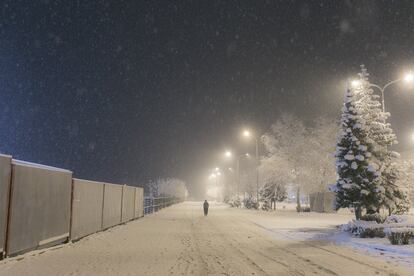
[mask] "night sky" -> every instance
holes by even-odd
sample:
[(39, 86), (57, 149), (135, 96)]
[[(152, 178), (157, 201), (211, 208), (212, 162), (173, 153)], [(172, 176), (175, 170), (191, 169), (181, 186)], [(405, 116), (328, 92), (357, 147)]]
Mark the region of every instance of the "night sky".
[[(414, 70), (414, 1), (138, 1), (13, 1), (0, 2), (0, 151), (21, 159), (71, 169), (77, 177), (140, 186), (157, 177), (178, 177), (188, 181), (190, 192), (197, 192), (207, 169), (215, 165), (220, 152), (227, 148), (242, 150), (252, 146), (241, 142), (237, 136), (241, 127), (248, 126), (261, 134), (286, 111), (306, 120), (322, 116), (338, 119), (346, 80), (358, 73), (360, 64), (365, 64), (372, 76), (372, 81), (381, 84), (398, 77), (406, 69)], [(414, 131), (414, 87), (396, 85), (387, 90), (386, 107), (392, 114), (392, 122), (400, 141), (399, 150), (405, 150), (414, 147), (408, 136)]]

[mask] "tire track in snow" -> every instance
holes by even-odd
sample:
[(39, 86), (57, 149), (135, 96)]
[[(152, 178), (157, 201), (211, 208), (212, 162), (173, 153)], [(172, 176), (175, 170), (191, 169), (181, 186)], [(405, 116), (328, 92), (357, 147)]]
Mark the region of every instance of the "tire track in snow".
[[(230, 242), (230, 240), (227, 235), (216, 226), (213, 222), (215, 220), (209, 220), (208, 218), (204, 221), (208, 224), (208, 228), (215, 231), (210, 231), (210, 235), (213, 234), (217, 234), (220, 238), (221, 244), (220, 242), (221, 247), (226, 248), (231, 248), (234, 253), (235, 253), (245, 261), (244, 264), (247, 264), (252, 271), (256, 271), (251, 275), (272, 275), (269, 274), (244, 252), (240, 250), (237, 246)], [(214, 247), (210, 244), (207, 244), (210, 250), (214, 252), (214, 258), (219, 258), (216, 253), (223, 253), (219, 251), (217, 252), (218, 248)], [(220, 268), (226, 271), (226, 267), (220, 262)], [(226, 275), (237, 275), (230, 273), (228, 270), (223, 273)], [(197, 241), (205, 241), (205, 238), (201, 238)], [(196, 235), (202, 233), (199, 231), (195, 231)], [(229, 256), (223, 256), (223, 260), (224, 259)]]
[[(286, 249), (287, 248), (282, 248), (274, 243), (275, 242), (270, 241), (270, 242), (273, 246), (273, 248), (278, 250), (282, 252), (282, 256), (287, 253), (293, 256), (294, 259), (299, 259), (302, 261), (302, 265), (310, 265), (317, 269), (318, 270), (322, 271), (330, 275), (338, 275), (337, 273), (327, 268), (320, 264), (318, 264), (314, 262), (307, 258), (301, 256), (296, 253)], [(242, 223), (238, 220), (231, 219), (234, 224), (238, 224), (240, 228), (244, 227), (244, 231), (248, 231), (255, 236), (261, 239), (262, 241), (263, 237), (262, 236), (251, 230), (246, 227), (240, 226)], [(288, 266), (295, 275), (305, 275), (304, 271), (299, 271), (295, 268)], [(263, 256), (269, 258), (274, 261), (277, 259), (273, 258), (272, 258), (261, 252), (250, 248), (246, 248), (246, 250), (256, 251), (257, 252)]]
[[(313, 244), (308, 241), (301, 241), (302, 244), (306, 244), (307, 246), (321, 250), (322, 250), (331, 254), (348, 260), (368, 267), (386, 273), (390, 273), (390, 272), (384, 269), (374, 266), (358, 260), (339, 253), (330, 250)], [(261, 228), (269, 232), (275, 233), (275, 232), (259, 224), (252, 222), (252, 223)], [(292, 241), (296, 241), (294, 239), (289, 236), (279, 232), (276, 234), (279, 234)]]
[[(399, 275), (393, 272), (364, 262), (345, 255), (341, 254), (319, 246), (313, 244), (307, 241), (301, 241), (301, 243), (313, 248), (321, 250), (336, 256), (339, 257), (346, 259), (350, 261), (370, 268), (374, 270), (379, 273), (379, 271), (383, 272), (385, 274)], [(254, 222), (247, 219), (243, 222), (245, 223), (249, 223), (253, 224), (262, 229), (263, 229), (268, 232), (280, 234), (281, 235), (287, 239), (292, 240), (290, 241), (295, 241), (294, 239), (287, 235), (280, 232), (276, 232), (261, 225), (255, 222)], [(279, 250), (292, 254), (308, 262), (307, 259), (299, 256), (295, 253), (285, 248), (282, 248), (275, 243), (276, 242), (271, 241), (272, 245)], [(251, 230), (248, 230), (257, 236), (261, 236)], [(337, 275), (336, 273), (326, 268), (324, 269), (326, 269), (335, 275)], [(241, 223), (239, 220), (235, 221), (232, 222)], [(319, 265), (319, 264), (314, 263), (314, 264)], [(320, 267), (324, 268), (323, 266)]]

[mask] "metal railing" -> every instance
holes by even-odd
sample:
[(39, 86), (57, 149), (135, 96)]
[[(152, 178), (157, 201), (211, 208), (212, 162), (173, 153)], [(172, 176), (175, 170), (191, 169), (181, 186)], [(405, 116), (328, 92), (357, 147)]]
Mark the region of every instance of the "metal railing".
[(153, 213), (157, 212), (162, 209), (182, 201), (178, 198), (174, 197), (144, 197), (144, 215)]

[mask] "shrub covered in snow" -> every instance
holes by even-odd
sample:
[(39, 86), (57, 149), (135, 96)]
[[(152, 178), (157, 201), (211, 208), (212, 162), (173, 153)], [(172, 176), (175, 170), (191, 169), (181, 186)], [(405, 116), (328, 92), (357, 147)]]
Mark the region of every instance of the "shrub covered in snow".
[(303, 206), (299, 207), (297, 205), (297, 212), (310, 212), (310, 210), (311, 212), (310, 207), (301, 207)]
[(385, 230), (387, 237), (391, 243), (391, 244), (396, 245), (406, 245), (413, 241), (414, 237), (414, 228), (410, 227), (404, 227), (400, 228), (389, 228)]
[(241, 206), (241, 202), (240, 199), (236, 198), (231, 198), (228, 203), (230, 206), (231, 207), (239, 208)]
[(265, 211), (270, 211), (272, 209), (271, 204), (271, 202), (269, 201), (264, 201), (261, 206), (261, 209)]
[(244, 204), (245, 208), (250, 209), (258, 209), (259, 207), (259, 205), (257, 201), (252, 197), (249, 197), (244, 200)]
[(375, 214), (366, 214), (361, 217), (361, 220), (366, 221), (374, 221), (378, 223), (382, 223), (388, 218), (384, 215), (382, 215), (378, 213), (373, 213)]
[[(374, 216), (368, 217), (372, 220), (353, 220), (350, 222), (341, 226), (341, 231), (349, 232), (358, 237), (363, 238), (372, 238), (376, 237), (381, 238), (387, 236), (392, 244), (406, 244), (410, 242), (410, 240), (414, 239), (414, 224), (410, 216), (393, 215), (384, 219), (378, 216)], [(382, 223), (377, 222), (382, 220)]]
[(353, 220), (347, 224), (341, 226), (343, 232), (344, 231), (349, 232), (356, 236), (363, 238), (372, 238), (377, 237), (381, 238), (385, 237), (384, 229), (383, 225), (378, 223), (375, 221), (374, 221)]
[(392, 215), (390, 216), (389, 216), (385, 219), (384, 223), (388, 224), (395, 223), (404, 223), (409, 222), (409, 217), (400, 215)]

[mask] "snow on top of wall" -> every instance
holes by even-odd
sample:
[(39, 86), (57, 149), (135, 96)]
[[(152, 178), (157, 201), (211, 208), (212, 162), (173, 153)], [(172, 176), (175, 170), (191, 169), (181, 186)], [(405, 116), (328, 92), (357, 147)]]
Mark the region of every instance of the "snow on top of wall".
[(34, 163), (29, 162), (20, 160), (13, 159), (12, 162), (13, 165), (18, 165), (27, 167), (43, 169), (52, 171), (68, 173), (72, 174), (72, 171), (64, 169), (54, 167), (40, 164)]

